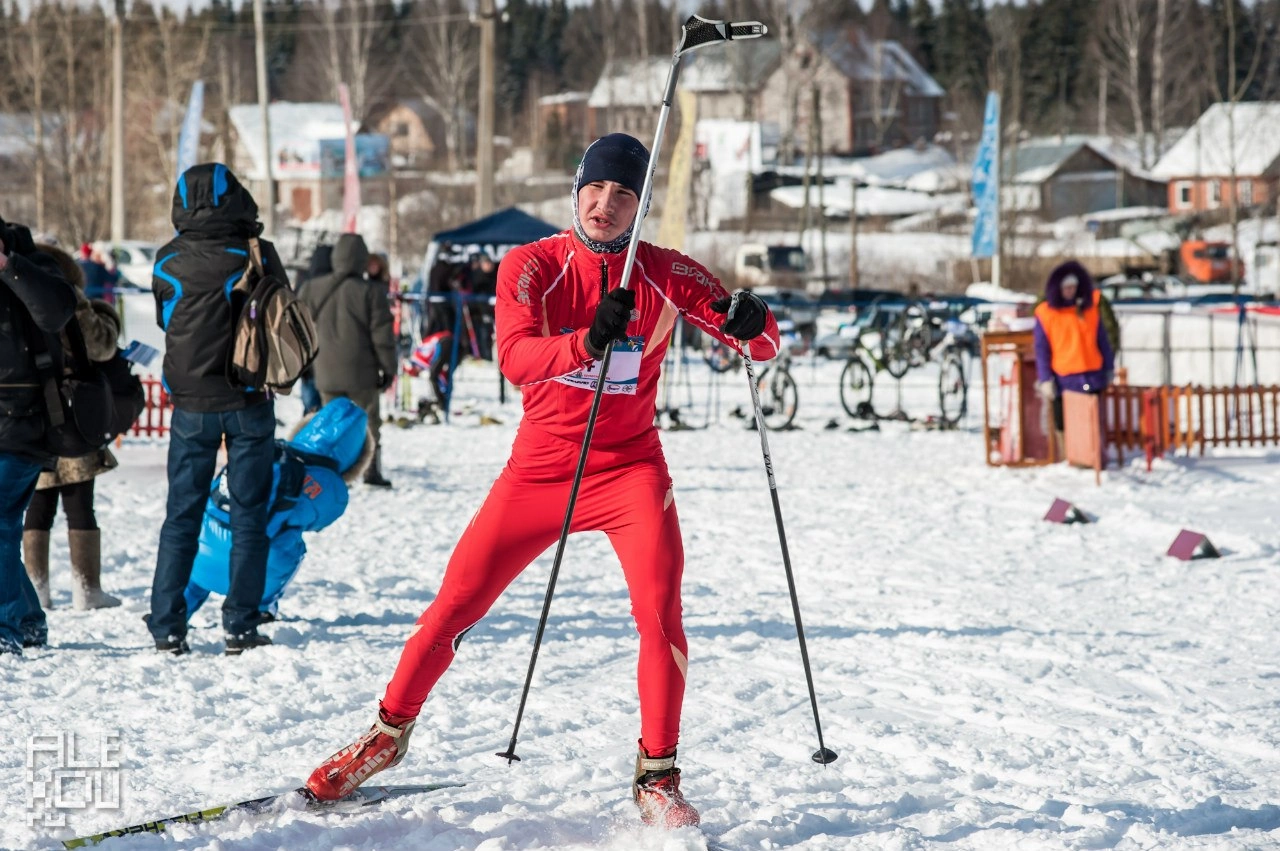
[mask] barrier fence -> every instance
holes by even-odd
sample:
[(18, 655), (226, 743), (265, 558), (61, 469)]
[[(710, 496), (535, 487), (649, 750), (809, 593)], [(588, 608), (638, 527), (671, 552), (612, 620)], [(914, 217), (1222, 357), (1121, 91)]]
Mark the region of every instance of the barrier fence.
[(1125, 450), (1142, 450), (1149, 460), (1172, 450), (1191, 454), (1194, 447), (1203, 456), (1207, 447), (1252, 447), (1280, 445), (1280, 385), (1231, 387), (1173, 386), (1150, 387), (1114, 385), (1102, 397), (1103, 446), (1114, 448), (1122, 465)]
[(144, 390), (146, 402), (144, 409), (128, 433), (134, 436), (164, 437), (168, 434), (172, 408), (168, 394), (159, 378), (147, 375), (139, 377)]

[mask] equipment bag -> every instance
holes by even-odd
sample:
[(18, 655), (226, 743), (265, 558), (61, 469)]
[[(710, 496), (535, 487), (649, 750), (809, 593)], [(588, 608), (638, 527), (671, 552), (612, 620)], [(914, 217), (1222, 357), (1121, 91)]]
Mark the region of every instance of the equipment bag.
[(238, 310), (233, 310), (232, 344), (229, 350), (226, 372), (229, 383), (234, 387), (255, 390), (269, 389), (287, 395), (293, 385), (314, 360), (318, 349), (317, 335), (311, 313), (283, 280), (263, 270), (259, 241), (255, 238), (249, 238), (249, 259), (245, 271), (232, 289), (233, 305), (238, 305)]

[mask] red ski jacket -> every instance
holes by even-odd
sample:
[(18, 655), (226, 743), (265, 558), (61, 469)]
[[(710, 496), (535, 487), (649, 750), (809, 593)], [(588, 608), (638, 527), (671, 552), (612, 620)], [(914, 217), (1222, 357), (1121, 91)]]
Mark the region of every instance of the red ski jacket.
[[(602, 264), (607, 265), (609, 290), (620, 286), (626, 253), (596, 254), (585, 247), (570, 230), (512, 250), (501, 262), (498, 275), (495, 323), (499, 366), (506, 379), (522, 387), (524, 412), (507, 471), (532, 481), (570, 480), (576, 466), (600, 365), (586, 351), (585, 338), (602, 295)], [(716, 278), (700, 264), (679, 252), (640, 242), (629, 287), (636, 292), (636, 306), (627, 330), (629, 339), (614, 346), (587, 465), (588, 474), (647, 459), (665, 465), (654, 420), (660, 370), (677, 314), (683, 314), (693, 325), (741, 351), (740, 342), (718, 331), (725, 316), (710, 309), (710, 303), (729, 294)], [(769, 314), (764, 333), (750, 342), (751, 357), (762, 362), (774, 358), (780, 347), (776, 320)]]

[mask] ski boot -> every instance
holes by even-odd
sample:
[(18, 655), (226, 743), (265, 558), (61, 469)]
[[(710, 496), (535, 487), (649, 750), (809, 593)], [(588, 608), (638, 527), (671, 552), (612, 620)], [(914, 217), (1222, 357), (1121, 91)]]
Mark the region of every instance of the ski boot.
[(645, 823), (668, 829), (699, 825), (700, 819), (697, 810), (685, 800), (680, 790), (680, 769), (675, 768), (676, 752), (672, 751), (669, 755), (657, 758), (650, 757), (641, 743), (638, 752), (632, 790), (634, 799), (640, 810), (641, 818)]
[(351, 794), (358, 787), (376, 773), (399, 764), (406, 754), (415, 719), (390, 715), (380, 707), (377, 719), (370, 730), (353, 743), (334, 754), (312, 772), (306, 784), (307, 788), (316, 799), (326, 801), (339, 799)]

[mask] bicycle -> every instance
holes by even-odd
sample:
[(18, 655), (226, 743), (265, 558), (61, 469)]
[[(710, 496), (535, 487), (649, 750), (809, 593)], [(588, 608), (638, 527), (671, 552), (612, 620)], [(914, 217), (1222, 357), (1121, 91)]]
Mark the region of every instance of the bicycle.
[(798, 387), (790, 371), (792, 359), (792, 345), (784, 335), (779, 353), (759, 374), (756, 380), (762, 417), (765, 425), (769, 430), (784, 430), (790, 427), (795, 418), (798, 408)]
[[(852, 349), (840, 378), (839, 391), (842, 406), (848, 415), (856, 419), (878, 419), (872, 403), (875, 374), (882, 370), (899, 379), (911, 368), (933, 361), (940, 363), (938, 394), (941, 420), (946, 427), (956, 426), (967, 412), (967, 376), (963, 354), (973, 348), (972, 332), (959, 320), (935, 317), (923, 302), (909, 302), (900, 312), (890, 315), (874, 301), (867, 316), (856, 325)], [(862, 337), (868, 329), (879, 333), (879, 351), (873, 350)]]
[[(792, 425), (798, 409), (798, 387), (790, 371), (793, 347), (796, 343), (788, 334), (787, 327), (789, 320), (778, 320), (782, 344), (779, 355), (757, 374), (756, 383), (764, 425), (770, 430), (784, 430)], [(739, 369), (743, 360), (736, 350), (718, 340), (713, 339), (703, 352), (704, 360), (713, 373), (722, 374)]]

